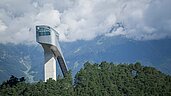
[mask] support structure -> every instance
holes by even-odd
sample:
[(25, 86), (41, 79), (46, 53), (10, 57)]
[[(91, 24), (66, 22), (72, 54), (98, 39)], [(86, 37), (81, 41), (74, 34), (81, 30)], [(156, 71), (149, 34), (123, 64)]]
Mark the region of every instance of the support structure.
[(41, 44), (44, 50), (44, 79), (45, 81), (50, 78), (54, 79), (55, 81), (56, 79), (56, 62), (58, 61), (59, 64), (62, 72), (64, 76), (65, 76), (65, 75), (68, 70), (67, 66), (64, 59), (61, 49), (59, 45), (59, 35), (57, 31), (56, 31), (52, 28), (48, 26), (44, 25), (38, 25), (40, 26), (36, 26), (36, 41)]

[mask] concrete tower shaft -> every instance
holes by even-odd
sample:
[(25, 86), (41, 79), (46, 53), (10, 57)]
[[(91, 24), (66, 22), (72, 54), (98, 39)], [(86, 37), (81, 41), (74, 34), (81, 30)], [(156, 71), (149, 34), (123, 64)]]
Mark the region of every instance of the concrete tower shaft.
[(56, 61), (58, 61), (63, 74), (65, 77), (65, 75), (68, 70), (68, 69), (65, 62), (61, 49), (59, 45), (59, 35), (55, 30), (48, 26), (42, 25), (38, 26), (36, 26), (36, 41), (41, 44), (44, 50), (44, 77), (45, 81), (50, 78), (54, 79), (55, 81), (56, 79)]

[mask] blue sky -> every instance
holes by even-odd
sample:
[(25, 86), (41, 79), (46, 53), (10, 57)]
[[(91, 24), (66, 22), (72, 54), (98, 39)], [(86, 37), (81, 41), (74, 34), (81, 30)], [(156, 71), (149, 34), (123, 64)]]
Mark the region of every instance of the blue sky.
[[(103, 35), (113, 37), (120, 35), (124, 37), (136, 40), (156, 40), (166, 38), (171, 38), (171, 13), (170, 8), (171, 0), (1, 0), (0, 5), (0, 43), (13, 43), (17, 44), (25, 42), (32, 44), (36, 43), (35, 42), (35, 25), (42, 24), (50, 25), (52, 27), (60, 33), (60, 41), (67, 42), (73, 42), (77, 40), (91, 40), (98, 36)], [(127, 30), (124, 30), (121, 28), (118, 29), (109, 33), (110, 28), (118, 23), (118, 22), (122, 22)]]

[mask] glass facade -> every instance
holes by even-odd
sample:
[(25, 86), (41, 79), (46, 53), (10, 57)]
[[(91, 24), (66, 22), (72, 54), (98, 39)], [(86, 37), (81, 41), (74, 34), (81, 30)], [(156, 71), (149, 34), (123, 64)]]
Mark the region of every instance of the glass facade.
[(44, 36), (51, 35), (50, 32), (50, 27), (42, 26), (44, 27), (36, 27), (36, 30), (39, 36)]
[(39, 32), (39, 36), (45, 36), (50, 35), (50, 32)]

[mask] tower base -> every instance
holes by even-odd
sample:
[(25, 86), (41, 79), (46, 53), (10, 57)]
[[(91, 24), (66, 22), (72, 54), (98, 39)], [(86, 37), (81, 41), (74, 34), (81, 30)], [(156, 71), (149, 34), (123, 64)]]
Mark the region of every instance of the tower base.
[(49, 61), (45, 63), (44, 68), (45, 73), (44, 71), (45, 76), (44, 74), (45, 78), (45, 82), (50, 78), (54, 79), (55, 81), (56, 79), (56, 61), (54, 57), (53, 56), (50, 60), (49, 58)]

